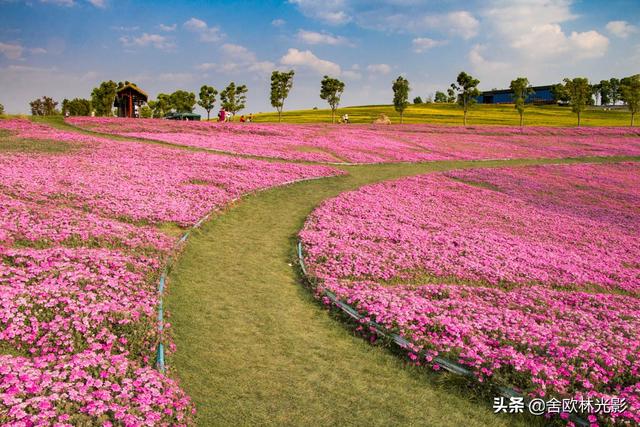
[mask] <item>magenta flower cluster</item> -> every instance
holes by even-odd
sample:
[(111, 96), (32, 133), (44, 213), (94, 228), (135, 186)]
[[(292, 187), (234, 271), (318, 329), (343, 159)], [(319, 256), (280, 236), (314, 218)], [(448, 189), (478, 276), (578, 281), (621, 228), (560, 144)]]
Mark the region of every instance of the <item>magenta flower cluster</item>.
[(448, 160), (470, 160), (516, 158), (555, 158), (589, 156), (640, 155), (640, 134), (632, 128), (562, 128), (528, 127), (524, 129), (513, 127), (483, 126), (467, 128), (426, 125), (389, 126), (361, 125), (336, 126), (316, 125), (243, 124), (202, 122), (187, 122), (152, 119), (132, 119), (126, 120), (107, 118), (73, 117), (66, 120), (73, 125), (100, 132), (156, 140), (176, 144), (229, 152), (294, 160), (331, 162), (367, 163)]
[(0, 128), (12, 136), (0, 138), (0, 144), (22, 139), (66, 144), (66, 150), (49, 152), (0, 151), (0, 424), (21, 426), (40, 425), (184, 425), (192, 423), (193, 404), (175, 381), (152, 368), (159, 335), (156, 319), (158, 301), (156, 281), (169, 256), (173, 255), (177, 239), (160, 231), (159, 225), (170, 222), (186, 228), (212, 210), (218, 209), (246, 193), (294, 181), (333, 175), (340, 172), (324, 166), (307, 166), (242, 159), (140, 143), (113, 140), (66, 132), (23, 120), (0, 120)]
[(421, 176), (367, 186), (325, 202), (309, 217), (300, 235), (306, 254), (305, 259), (311, 274), (319, 278), (319, 290), (330, 290), (374, 321), (412, 341), (412, 359), (431, 364), (434, 356), (445, 356), (471, 368), (481, 381), (489, 380), (516, 387), (531, 396), (591, 398), (625, 397), (630, 408), (622, 414), (600, 415), (600, 422), (640, 422), (640, 218), (640, 166), (633, 163), (542, 166), (498, 169), (464, 170)]

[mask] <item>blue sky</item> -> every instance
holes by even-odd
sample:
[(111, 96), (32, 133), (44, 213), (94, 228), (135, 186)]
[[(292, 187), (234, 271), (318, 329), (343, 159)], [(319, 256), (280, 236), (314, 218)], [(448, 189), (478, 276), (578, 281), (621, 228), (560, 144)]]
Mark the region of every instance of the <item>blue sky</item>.
[(61, 98), (86, 97), (101, 80), (129, 80), (137, 83), (154, 98), (157, 93), (185, 89), (196, 92), (203, 83), (221, 89), (231, 81), (249, 86), (247, 112), (271, 111), (269, 103), (269, 75), (273, 69), (296, 69), (295, 82), (284, 109), (325, 106), (319, 95), (319, 82), (324, 74), (334, 75), (347, 83), (342, 105), (391, 103), (391, 81), (401, 74), (410, 79), (412, 96), (427, 96), (447, 87), (462, 69), (481, 79), (480, 89), (503, 88), (516, 76), (527, 76), (534, 85), (556, 83), (564, 77), (587, 76), (591, 81), (640, 73), (640, 2), (636, 0), (589, 1), (551, 0), (422, 1), (406, 0), (170, 1), (72, 0), (0, 0), (0, 101), (10, 113), (28, 112), (28, 101), (43, 95)]

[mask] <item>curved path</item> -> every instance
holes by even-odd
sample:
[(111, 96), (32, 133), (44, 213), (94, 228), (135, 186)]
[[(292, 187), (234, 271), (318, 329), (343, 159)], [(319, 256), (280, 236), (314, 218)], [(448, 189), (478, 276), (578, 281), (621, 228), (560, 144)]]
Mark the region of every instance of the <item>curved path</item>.
[(166, 302), (178, 351), (169, 357), (169, 364), (197, 405), (199, 425), (392, 425), (480, 426), (534, 425), (534, 420), (511, 415), (492, 415), (490, 395), (478, 396), (468, 385), (446, 375), (430, 374), (423, 369), (408, 366), (396, 355), (356, 337), (315, 301), (308, 290), (300, 285), (300, 277), (295, 265), (296, 235), (308, 214), (322, 200), (368, 183), (410, 175), (463, 167), (519, 166), (530, 164), (616, 160), (612, 159), (533, 160), (477, 162), (444, 162), (402, 165), (376, 165), (345, 167), (350, 175), (300, 183), (251, 195), (212, 219), (192, 235), (187, 246), (170, 274)]

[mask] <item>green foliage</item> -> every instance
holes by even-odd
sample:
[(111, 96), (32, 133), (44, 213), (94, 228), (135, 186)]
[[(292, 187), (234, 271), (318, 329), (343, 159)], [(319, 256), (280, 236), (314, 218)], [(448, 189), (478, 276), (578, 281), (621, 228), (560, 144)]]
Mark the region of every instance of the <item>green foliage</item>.
[(520, 126), (523, 126), (523, 118), (525, 107), (526, 100), (531, 94), (535, 93), (526, 77), (519, 77), (510, 82), (510, 88), (513, 93), (513, 97), (515, 105), (515, 109), (518, 111), (520, 118)]
[(339, 104), (342, 93), (344, 92), (345, 86), (344, 82), (334, 78), (325, 75), (321, 81), (321, 85), (320, 98), (327, 101), (331, 108), (332, 116), (332, 122), (335, 122), (335, 112)]
[(140, 109), (140, 117), (143, 118), (150, 118), (153, 116), (153, 112), (149, 105), (143, 105)]
[(404, 111), (409, 104), (408, 97), (410, 89), (408, 80), (401, 76), (399, 76), (393, 83), (392, 88), (394, 95), (393, 100), (393, 104), (396, 111), (400, 113), (400, 123), (404, 122), (403, 121), (403, 115)]
[(280, 72), (276, 70), (272, 72), (271, 79), (271, 87), (270, 98), (271, 104), (278, 112), (279, 121), (281, 121), (281, 117), (285, 99), (287, 98), (291, 87), (292, 89), (294, 72), (292, 69), (288, 72)]
[(562, 84), (554, 84), (551, 89), (551, 93), (555, 101), (564, 103), (568, 103), (570, 99), (570, 97), (564, 85)]
[(0, 106), (0, 115), (4, 115), (5, 111), (4, 112), (4, 107), (1, 103)]
[(177, 90), (170, 95), (169, 98), (170, 105), (172, 109), (179, 113), (192, 113), (194, 108), (196, 104), (196, 97), (193, 92), (189, 92), (182, 90)]
[(59, 111), (55, 110), (58, 103), (51, 98), (46, 96), (42, 96), (44, 97), (32, 101), (29, 103), (31, 110), (31, 114), (34, 116), (47, 116), (59, 114)]
[(447, 103), (448, 101), (447, 95), (444, 92), (440, 91), (436, 91), (435, 94), (434, 102), (437, 103)]
[(466, 127), (467, 121), (467, 113), (470, 106), (476, 103), (476, 97), (480, 95), (480, 92), (477, 87), (479, 84), (479, 80), (474, 78), (470, 75), (463, 71), (462, 70), (457, 77), (456, 83), (452, 83), (450, 89), (455, 93), (457, 93), (457, 102), (463, 109), (464, 114), (463, 117), (463, 123)]
[(610, 81), (606, 80), (601, 80), (597, 87), (598, 92), (600, 96), (601, 101), (601, 105), (607, 105), (611, 104), (612, 94), (612, 87)]
[(204, 85), (200, 88), (198, 105), (207, 111), (207, 120), (211, 119), (210, 118), (210, 111), (214, 108), (216, 97), (218, 92), (215, 88), (211, 86)]
[(456, 102), (456, 94), (455, 90), (451, 87), (447, 89), (447, 103), (452, 103)]
[(231, 82), (220, 94), (221, 102), (223, 108), (234, 116), (238, 112), (245, 108), (246, 99), (246, 95), (245, 95), (248, 91), (246, 85), (240, 85), (236, 86), (235, 82)]
[(422, 98), (419, 96), (418, 96), (414, 98), (413, 101), (414, 104), (422, 104), (423, 102)]
[(621, 98), (626, 104), (631, 114), (631, 126), (634, 126), (634, 119), (635, 115), (640, 109), (640, 74), (636, 74), (622, 79), (620, 83), (620, 88)]
[(62, 115), (79, 116), (90, 116), (92, 109), (91, 101), (86, 99), (76, 98), (72, 100), (64, 99), (62, 103)]
[(618, 101), (621, 100), (621, 80), (616, 78), (611, 78), (609, 81), (610, 91), (610, 95), (611, 103), (614, 104)]
[(93, 89), (91, 95), (91, 102), (96, 116), (112, 116), (114, 103), (118, 86), (114, 81), (110, 80), (101, 83), (99, 87)]
[(564, 90), (569, 98), (569, 103), (573, 112), (577, 114), (578, 122), (578, 126), (580, 126), (581, 114), (585, 109), (592, 97), (592, 89), (587, 78), (576, 77), (572, 79), (566, 78), (564, 80)]
[(171, 99), (170, 95), (162, 93), (158, 93), (156, 101), (149, 101), (148, 104), (152, 111), (153, 117), (159, 118), (163, 117), (170, 112), (172, 108)]

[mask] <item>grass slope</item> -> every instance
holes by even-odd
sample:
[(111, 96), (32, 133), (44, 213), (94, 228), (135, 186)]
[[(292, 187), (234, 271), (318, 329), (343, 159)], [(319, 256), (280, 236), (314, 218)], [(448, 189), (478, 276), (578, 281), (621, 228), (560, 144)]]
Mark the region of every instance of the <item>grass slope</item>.
[(166, 301), (178, 350), (168, 360), (198, 407), (198, 425), (377, 425), (487, 426), (533, 425), (540, 420), (510, 415), (492, 415), (490, 396), (478, 396), (464, 383), (405, 364), (399, 356), (356, 337), (317, 303), (303, 286), (295, 262), (296, 235), (310, 211), (323, 200), (367, 183), (403, 176), (462, 167), (487, 167), (561, 162), (557, 160), (481, 162), (442, 162), (423, 164), (344, 167), (351, 175), (300, 183), (251, 195), (212, 219), (193, 235), (169, 278), (169, 292)]
[[(462, 125), (462, 118), (463, 114), (461, 108), (454, 104), (422, 104), (409, 106), (404, 112), (404, 123), (424, 123), (450, 125)], [(468, 112), (468, 125), (496, 125), (519, 126), (519, 117), (512, 104), (490, 105), (477, 104)], [(532, 106), (527, 107), (525, 114), (525, 125), (534, 126), (576, 126), (577, 122), (576, 116), (569, 107), (551, 106)], [(339, 108), (336, 118), (347, 112), (352, 123), (370, 123), (382, 113), (386, 114), (393, 123), (399, 123), (399, 115), (394, 109), (392, 105), (374, 105)], [(585, 126), (630, 126), (630, 113), (625, 109), (605, 111), (601, 109), (589, 109), (583, 113), (581, 123)], [(312, 110), (284, 111), (283, 116), (283, 122), (292, 123), (304, 123), (331, 122), (331, 111), (326, 109)], [(277, 112), (254, 114), (254, 122), (278, 122)]]

